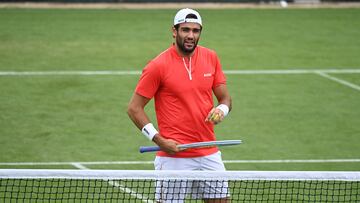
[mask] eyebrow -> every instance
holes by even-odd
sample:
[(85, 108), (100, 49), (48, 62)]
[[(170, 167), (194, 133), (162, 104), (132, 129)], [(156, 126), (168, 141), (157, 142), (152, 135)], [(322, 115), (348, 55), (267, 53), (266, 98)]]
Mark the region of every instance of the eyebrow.
[(201, 30), (201, 28), (197, 28), (185, 27), (181, 27), (181, 29), (195, 30)]

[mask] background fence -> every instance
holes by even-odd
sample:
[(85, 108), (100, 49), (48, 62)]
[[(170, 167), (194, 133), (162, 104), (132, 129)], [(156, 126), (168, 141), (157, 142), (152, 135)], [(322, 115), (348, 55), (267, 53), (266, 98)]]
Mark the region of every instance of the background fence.
[[(2, 2), (43, 2), (64, 3), (267, 3), (281, 1), (279, 0), (191, 0), (187, 1), (183, 0), (0, 0), (0, 4)], [(337, 3), (348, 2), (360, 2), (360, 0), (287, 0), (287, 2), (304, 3), (310, 3), (331, 2)]]

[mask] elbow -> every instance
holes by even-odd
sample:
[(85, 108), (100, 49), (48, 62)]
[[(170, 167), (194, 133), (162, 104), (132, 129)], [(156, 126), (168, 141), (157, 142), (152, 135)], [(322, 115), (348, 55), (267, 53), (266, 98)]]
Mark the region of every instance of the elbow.
[(142, 111), (143, 113), (143, 108), (140, 106), (136, 105), (132, 103), (130, 103), (127, 108), (127, 112), (128, 116), (132, 119), (136, 117), (137, 115), (141, 114)]
[(127, 113), (130, 118), (132, 118), (136, 113), (136, 107), (134, 105), (130, 104), (129, 104), (127, 108)]

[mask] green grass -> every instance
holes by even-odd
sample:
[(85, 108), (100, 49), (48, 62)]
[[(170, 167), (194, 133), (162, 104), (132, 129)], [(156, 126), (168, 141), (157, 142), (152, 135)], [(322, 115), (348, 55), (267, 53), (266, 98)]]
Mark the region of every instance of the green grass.
[[(146, 62), (172, 43), (170, 29), (172, 20), (175, 10), (106, 10), (24, 9), (1, 9), (0, 16), (0, 23), (2, 27), (0, 34), (0, 70), (17, 70), (82, 69), (91, 70), (114, 69), (141, 69)], [(265, 10), (247, 9), (239, 10), (200, 10), (204, 19), (204, 27), (201, 44), (217, 50), (226, 69), (271, 69), (348, 67), (357, 68), (360, 61), (358, 54), (360, 50), (360, 41), (358, 37), (360, 33), (360, 9), (294, 9), (290, 10), (274, 9)]]
[[(143, 161), (153, 160), (154, 154), (138, 154), (138, 146), (151, 144), (135, 127), (126, 115), (126, 108), (138, 79), (138, 75), (112, 76), (0, 76), (0, 162)], [(223, 123), (215, 127), (219, 139), (242, 139), (245, 143), (237, 147), (222, 148), (223, 156), (225, 160), (322, 159), (358, 159), (360, 152), (358, 145), (360, 141), (359, 110), (360, 92), (315, 74), (299, 74), (295, 75), (228, 75), (228, 86), (233, 99), (233, 110)], [(75, 70), (141, 70), (146, 63), (172, 43), (170, 28), (174, 10), (87, 10), (45, 9), (0, 9), (0, 71)], [(360, 9), (273, 9), (207, 10), (199, 10), (203, 16), (204, 28), (200, 44), (216, 50), (225, 70), (298, 69), (360, 68)], [(261, 164), (257, 163), (227, 164), (229, 170), (360, 170), (358, 162), (354, 163)], [(94, 169), (153, 169), (151, 164), (139, 165), (88, 165)], [(330, 74), (359, 86), (360, 74)], [(0, 166), (2, 168), (54, 168), (55, 166)], [(146, 109), (151, 118), (155, 122), (152, 103)], [(73, 166), (56, 166), (59, 168), (70, 168)]]

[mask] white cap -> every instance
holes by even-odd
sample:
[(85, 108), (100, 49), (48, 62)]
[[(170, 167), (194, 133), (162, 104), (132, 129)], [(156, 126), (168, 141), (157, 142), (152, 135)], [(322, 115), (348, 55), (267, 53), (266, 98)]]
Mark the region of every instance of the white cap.
[[(179, 23), (191, 22), (200, 24), (202, 27), (202, 22), (200, 14), (196, 11), (192, 9), (186, 8), (178, 11), (174, 18), (174, 25), (181, 24)], [(195, 18), (185, 18), (190, 14), (192, 14), (196, 16), (196, 20)]]

